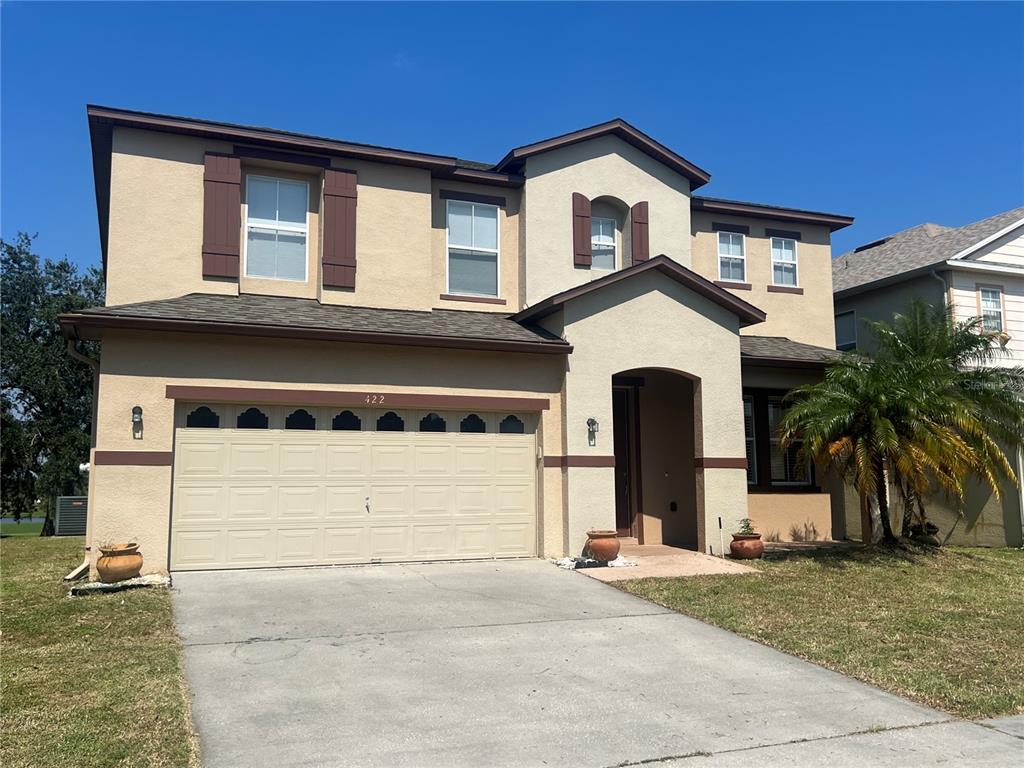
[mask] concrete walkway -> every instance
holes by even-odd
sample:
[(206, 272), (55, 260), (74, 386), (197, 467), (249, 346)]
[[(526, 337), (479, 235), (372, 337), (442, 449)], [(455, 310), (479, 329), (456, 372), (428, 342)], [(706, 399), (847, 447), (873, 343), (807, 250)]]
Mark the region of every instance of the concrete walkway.
[(539, 560), (176, 574), (172, 593), (206, 768), (277, 766), (531, 766), (722, 765), (990, 766), (1017, 764), (1024, 742), (1006, 729), (965, 723), (620, 592), (596, 581)]
[(694, 551), (665, 545), (649, 545), (623, 544), (620, 551), (622, 557), (637, 564), (631, 567), (597, 568), (580, 569), (578, 572), (603, 582), (619, 581), (653, 577), (679, 577), (727, 574), (755, 574), (757, 570), (736, 560), (717, 557)]

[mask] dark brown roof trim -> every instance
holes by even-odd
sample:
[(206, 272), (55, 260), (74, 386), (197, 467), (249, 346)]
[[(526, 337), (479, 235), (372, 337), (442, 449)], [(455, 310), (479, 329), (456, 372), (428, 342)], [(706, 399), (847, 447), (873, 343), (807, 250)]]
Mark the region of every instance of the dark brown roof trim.
[(796, 231), (767, 228), (766, 227), (765, 232), (766, 237), (773, 237), (797, 240), (801, 240), (802, 236), (800, 232)]
[(321, 168), (329, 168), (331, 164), (330, 157), (283, 152), (257, 147), (250, 147), (235, 145), (233, 149), (233, 155), (244, 158), (273, 161), (292, 164), (315, 166)]
[(325, 406), (363, 406), (368, 404), (383, 407), (410, 408), (439, 408), (502, 411), (537, 412), (551, 408), (549, 398), (435, 394), (382, 391), (314, 390), (184, 385), (166, 385), (165, 396), (169, 399), (203, 402), (219, 402)]
[(149, 318), (81, 313), (69, 313), (58, 317), (65, 339), (80, 339), (79, 328), (136, 330), (151, 331), (218, 334), (237, 336), (347, 342), (487, 351), (516, 352), (565, 355), (572, 352), (572, 346), (564, 342), (548, 341), (531, 342), (467, 337), (352, 331), (280, 325), (249, 324)]
[(660, 272), (706, 298), (736, 314), (743, 325), (763, 322), (766, 316), (764, 311), (718, 287), (710, 281), (662, 254), (588, 283), (572, 288), (547, 298), (513, 315), (512, 319), (522, 323), (544, 317), (557, 311), (567, 302), (641, 273), (652, 270)]
[(441, 200), (451, 200), (484, 204), (492, 205), (500, 207), (506, 207), (507, 201), (505, 197), (489, 195), (446, 189), (442, 189), (438, 192)]
[(854, 217), (753, 203), (697, 196), (692, 196), (691, 201), (691, 209), (714, 213), (772, 219), (827, 226), (833, 231), (846, 227), (854, 222)]
[(721, 232), (738, 233), (750, 236), (750, 230), (749, 226), (731, 223), (716, 222), (712, 222), (712, 230), (715, 232)]
[(479, 183), (512, 188), (524, 186), (525, 177), (518, 174), (462, 168), (457, 168), (449, 172), (434, 172), (433, 176), (456, 180)]
[(621, 119), (615, 119), (610, 121), (513, 149), (493, 169), (500, 171), (520, 171), (525, 160), (531, 156), (606, 135), (614, 135), (679, 173), (690, 180), (692, 190), (710, 181), (710, 174), (658, 142)]
[(767, 292), (780, 293), (797, 294), (802, 295), (804, 291), (803, 287), (785, 286), (771, 284), (767, 286)]

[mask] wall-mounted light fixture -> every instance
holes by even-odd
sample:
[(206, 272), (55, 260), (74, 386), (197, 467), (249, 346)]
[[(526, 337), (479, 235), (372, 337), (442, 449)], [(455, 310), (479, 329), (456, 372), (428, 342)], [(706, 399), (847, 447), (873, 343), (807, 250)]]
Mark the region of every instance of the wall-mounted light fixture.
[(596, 445), (596, 434), (599, 430), (599, 424), (595, 418), (592, 417), (588, 418), (586, 423), (588, 432), (588, 442), (590, 446)]
[(132, 408), (132, 415), (131, 419), (132, 423), (133, 439), (142, 439), (143, 435), (143, 408), (137, 405)]

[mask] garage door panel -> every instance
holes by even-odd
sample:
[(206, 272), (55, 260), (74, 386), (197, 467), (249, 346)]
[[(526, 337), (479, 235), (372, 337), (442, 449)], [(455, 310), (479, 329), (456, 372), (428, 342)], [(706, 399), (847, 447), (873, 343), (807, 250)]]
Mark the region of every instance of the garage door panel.
[(286, 564), (311, 563), (322, 561), (322, 544), (323, 540), (321, 529), (317, 528), (297, 528), (277, 530), (277, 562)]
[(451, 475), (453, 471), (453, 448), (449, 445), (424, 445), (415, 447), (415, 476), (420, 477), (434, 477)]
[(233, 442), (230, 446), (230, 472), (232, 476), (259, 477), (273, 477), (276, 473), (276, 456), (275, 445), (268, 443), (246, 442)]
[(371, 474), (375, 476), (407, 476), (412, 473), (413, 461), (413, 451), (411, 446), (399, 444), (372, 445), (370, 450), (371, 464)]
[(365, 476), (369, 470), (369, 445), (348, 444), (334, 445), (327, 444), (325, 453), (326, 465), (325, 472), (328, 477), (341, 476)]
[(525, 516), (534, 506), (533, 488), (529, 485), (524, 483), (519, 485), (499, 485), (494, 488), (496, 500), (494, 507), (497, 514), (502, 515), (512, 515)]
[(325, 486), (325, 517), (332, 520), (341, 519), (353, 519), (365, 521), (368, 514), (366, 507), (369, 491), (369, 486), (363, 484), (353, 485), (332, 485)]
[(490, 513), (491, 501), (491, 485), (456, 485), (455, 490), (455, 496), (454, 511), (457, 516), (485, 514)]
[(274, 485), (247, 485), (245, 486), (231, 486), (228, 490), (228, 498), (230, 503), (226, 506), (227, 520), (239, 522), (243, 521), (262, 522), (270, 521), (274, 515), (276, 497)]
[(227, 501), (228, 489), (223, 486), (199, 485), (182, 485), (177, 488), (174, 497), (174, 514), (178, 520), (195, 523), (202, 522), (217, 522), (224, 519), (228, 506)]
[(323, 548), (325, 560), (336, 562), (364, 562), (369, 559), (369, 530), (363, 527), (355, 528), (344, 528), (326, 527), (324, 531)]
[(475, 445), (471, 446), (456, 446), (455, 474), (462, 477), (469, 476), (487, 476), (493, 474), (492, 448), (484, 445)]
[(181, 479), (223, 477), (227, 475), (227, 446), (221, 441), (210, 441), (206, 442), (188, 442), (183, 444), (180, 449), (176, 461), (176, 470)]
[(316, 444), (286, 444), (280, 446), (279, 457), (280, 475), (287, 477), (301, 476), (312, 477), (318, 477), (324, 474), (323, 457), (323, 446)]
[(265, 528), (263, 529), (230, 529), (226, 531), (227, 564), (231, 566), (258, 565), (268, 565), (273, 564), (275, 557), (275, 537), (273, 529)]
[(498, 446), (494, 448), (494, 472), (500, 476), (520, 476), (527, 475), (532, 471), (536, 460), (533, 446), (526, 445), (518, 446)]
[(413, 485), (414, 502), (412, 511), (416, 518), (433, 517), (450, 517), (452, 508), (452, 486), (446, 485)]
[(409, 526), (371, 526), (370, 531), (370, 558), (396, 558), (408, 556), (409, 552), (408, 542), (409, 536)]
[(454, 542), (456, 555), (461, 557), (470, 556), (481, 556), (490, 555), (493, 548), (492, 526), (490, 521), (475, 523), (457, 522), (454, 527), (455, 531)]
[(322, 518), (322, 501), (323, 489), (318, 485), (283, 485), (278, 487), (277, 496), (277, 519), (281, 521), (292, 521), (297, 518), (318, 519)]
[(413, 548), (412, 555), (417, 558), (427, 558), (451, 555), (452, 531), (452, 525), (426, 525), (418, 524), (413, 527)]
[(224, 563), (225, 557), (224, 533), (219, 530), (207, 530), (205, 531), (184, 531), (176, 533), (173, 539), (176, 564), (182, 567), (215, 567)]
[(494, 533), (495, 537), (494, 548), (497, 554), (508, 556), (526, 556), (533, 551), (535, 535), (533, 525), (522, 521), (515, 521), (503, 522), (499, 521), (494, 523)]
[(412, 496), (410, 486), (405, 484), (397, 485), (375, 485), (370, 488), (370, 513), (371, 519), (390, 516), (405, 517), (409, 515), (412, 507)]

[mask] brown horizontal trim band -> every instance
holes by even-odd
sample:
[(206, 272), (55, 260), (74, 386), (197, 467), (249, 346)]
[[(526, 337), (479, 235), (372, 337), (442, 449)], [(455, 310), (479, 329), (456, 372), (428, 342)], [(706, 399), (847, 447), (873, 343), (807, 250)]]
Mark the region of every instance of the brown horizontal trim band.
[(492, 205), (500, 207), (506, 207), (507, 202), (505, 197), (452, 190), (442, 188), (439, 192), (440, 199), (445, 200), (451, 200), (468, 202)]
[(615, 456), (565, 455), (544, 456), (543, 463), (543, 467), (615, 467)]
[(515, 188), (523, 186), (526, 177), (516, 174), (476, 169), (457, 168), (451, 171), (443, 172), (433, 171), (432, 176), (457, 180), (484, 183), (495, 186)]
[(846, 227), (854, 222), (854, 218), (847, 216), (751, 203), (693, 196), (691, 202), (691, 209), (714, 213), (738, 215), (828, 226), (833, 231)]
[(749, 236), (750, 232), (749, 226), (729, 223), (716, 222), (712, 222), (712, 230), (716, 232), (725, 232), (740, 233)]
[(766, 228), (765, 233), (767, 237), (773, 237), (797, 240), (801, 240), (802, 237), (800, 232), (796, 231), (785, 230)]
[(752, 290), (752, 286), (750, 283), (715, 280), (717, 281), (713, 281), (715, 285), (723, 288), (735, 290), (744, 290), (748, 291)]
[(442, 294), (438, 297), (443, 300), (452, 301), (456, 301), (502, 305), (507, 305), (506, 300), (494, 297), (480, 297), (452, 294)]
[(747, 470), (747, 462), (746, 458), (734, 458), (708, 457), (695, 457), (694, 462), (695, 468), (712, 468), (735, 469)]
[(804, 289), (800, 287), (773, 285), (767, 285), (767, 292), (778, 293), (796, 294), (800, 295), (804, 294)]
[(330, 168), (330, 161), (329, 157), (282, 152), (258, 147), (250, 147), (235, 145), (233, 149), (235, 155), (242, 158), (265, 160), (293, 164), (314, 166), (322, 168)]
[(124, 466), (170, 466), (173, 461), (173, 451), (140, 451), (126, 450), (122, 451), (108, 450), (95, 450), (92, 462), (97, 465), (113, 466), (117, 465)]
[(372, 406), (382, 408), (438, 408), (475, 410), (537, 412), (549, 409), (550, 401), (546, 398), (432, 394), (385, 391), (309, 390), (168, 384), (165, 394), (168, 399), (202, 402), (219, 402), (330, 406)]
[(741, 355), (741, 368), (745, 366), (762, 367), (796, 368), (815, 369), (820, 369), (826, 367), (830, 361), (824, 360), (810, 360), (789, 358), (767, 357), (757, 357)]
[(488, 339), (471, 337), (433, 336), (410, 334), (352, 331), (289, 326), (161, 319), (78, 313), (59, 316), (59, 321), (65, 338), (78, 339), (77, 328), (115, 329), (216, 334), (265, 338), (280, 338), (441, 348), (564, 355), (572, 353), (572, 346), (565, 343), (541, 341), (536, 342)]

